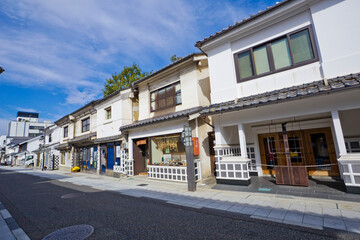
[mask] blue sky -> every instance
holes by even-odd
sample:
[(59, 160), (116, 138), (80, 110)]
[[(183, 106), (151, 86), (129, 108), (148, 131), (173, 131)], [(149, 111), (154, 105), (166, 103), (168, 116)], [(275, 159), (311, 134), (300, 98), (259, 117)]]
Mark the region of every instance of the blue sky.
[(272, 0), (241, 0), (237, 1), (225, 0), (214, 1), (206, 0), (134, 0), (130, 1), (110, 0), (1, 0), (0, 5), (0, 66), (6, 70), (0, 76), (0, 135), (6, 134), (8, 121), (16, 118), (16, 111), (39, 111), (41, 120), (56, 120), (80, 107), (90, 101), (101, 97), (105, 79), (110, 78), (113, 73), (122, 71), (123, 67), (136, 63), (145, 71), (157, 70), (169, 64), (171, 55), (184, 56), (198, 51), (194, 46), (195, 42), (266, 8), (277, 2)]

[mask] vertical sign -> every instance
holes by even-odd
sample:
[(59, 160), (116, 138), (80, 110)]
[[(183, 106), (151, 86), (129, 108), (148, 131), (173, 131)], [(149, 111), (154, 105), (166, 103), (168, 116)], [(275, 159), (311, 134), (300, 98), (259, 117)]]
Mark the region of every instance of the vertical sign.
[(119, 144), (117, 147), (116, 145), (116, 158), (120, 158), (121, 156), (121, 149)]

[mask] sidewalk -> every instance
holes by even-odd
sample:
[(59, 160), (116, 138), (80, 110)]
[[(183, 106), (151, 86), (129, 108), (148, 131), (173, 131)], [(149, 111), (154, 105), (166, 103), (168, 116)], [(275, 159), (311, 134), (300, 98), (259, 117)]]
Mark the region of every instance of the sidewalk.
[(15, 171), (79, 185), (86, 185), (98, 190), (106, 190), (118, 192), (129, 196), (138, 197), (145, 197), (164, 201), (169, 204), (179, 205), (197, 209), (206, 208), (227, 211), (236, 214), (242, 214), (252, 218), (260, 219), (322, 230), (325, 228), (330, 228), (352, 232), (360, 234), (360, 201), (348, 201), (321, 199), (292, 196), (264, 193), (242, 192), (229, 191), (210, 189), (206, 186), (198, 185), (196, 192), (187, 192), (187, 184), (174, 182), (169, 182), (149, 179), (145, 176), (139, 176), (119, 179), (115, 178), (84, 173), (74, 173), (58, 171), (48, 171), (44, 172), (37, 170), (14, 167), (1, 167), (0, 169)]

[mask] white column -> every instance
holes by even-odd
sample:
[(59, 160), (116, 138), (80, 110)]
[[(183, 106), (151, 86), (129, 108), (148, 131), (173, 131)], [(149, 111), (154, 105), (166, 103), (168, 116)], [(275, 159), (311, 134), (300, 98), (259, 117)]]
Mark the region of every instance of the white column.
[(342, 156), (347, 154), (346, 145), (345, 147), (345, 142), (341, 125), (341, 123), (338, 111), (333, 111), (331, 112), (335, 133), (336, 139), (339, 150), (339, 155)]
[(129, 160), (133, 159), (133, 142), (132, 138), (129, 137), (128, 146), (128, 151), (129, 157), (128, 155)]
[(240, 145), (241, 155), (242, 158), (247, 158), (247, 154), (246, 141), (245, 131), (244, 127), (242, 123), (238, 123), (238, 132)]
[(215, 134), (215, 142), (216, 144), (214, 145), (218, 146), (225, 145), (226, 143), (226, 142), (223, 135), (222, 130), (222, 128), (220, 124), (219, 123), (218, 119), (216, 119), (214, 128)]

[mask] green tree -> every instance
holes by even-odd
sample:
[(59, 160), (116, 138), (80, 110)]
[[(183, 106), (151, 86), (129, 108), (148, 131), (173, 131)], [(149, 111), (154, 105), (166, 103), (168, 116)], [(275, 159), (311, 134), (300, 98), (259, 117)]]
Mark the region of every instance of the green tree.
[(182, 57), (177, 57), (175, 53), (173, 56), (172, 55), (170, 59), (172, 62), (173, 63), (182, 59)]
[(104, 86), (103, 93), (104, 97), (105, 97), (118, 90), (130, 87), (131, 83), (132, 83), (147, 76), (152, 73), (143, 72), (139, 66), (133, 62), (132, 66), (125, 66), (121, 72), (121, 73), (117, 74), (117, 73), (113, 74), (111, 78), (107, 79), (106, 80)]

